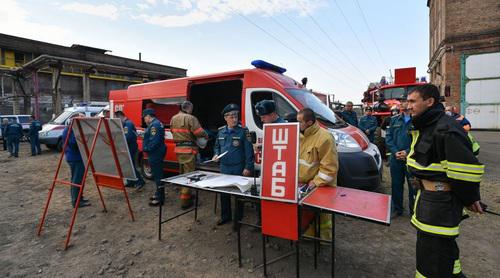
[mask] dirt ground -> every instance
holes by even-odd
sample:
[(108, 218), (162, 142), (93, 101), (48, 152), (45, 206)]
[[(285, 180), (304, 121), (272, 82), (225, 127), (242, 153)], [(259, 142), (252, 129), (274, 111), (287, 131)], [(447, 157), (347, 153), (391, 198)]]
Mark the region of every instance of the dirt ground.
[[(90, 176), (85, 194), (93, 206), (80, 209), (69, 249), (65, 252), (63, 248), (71, 211), (69, 189), (65, 186), (56, 187), (43, 234), (37, 238), (36, 230), (59, 157), (58, 153), (47, 150), (40, 156), (30, 157), (28, 144), (23, 142), (19, 159), (9, 158), (7, 152), (0, 150), (0, 277), (263, 277), (262, 269), (254, 269), (261, 261), (261, 238), (259, 233), (248, 227), (242, 229), (243, 268), (238, 268), (236, 238), (229, 224), (218, 228), (215, 224), (217, 217), (214, 213), (214, 195), (207, 193), (200, 193), (199, 222), (194, 222), (193, 214), (188, 214), (163, 226), (163, 241), (157, 240), (157, 221), (158, 209), (148, 207), (148, 198), (153, 192), (153, 184), (149, 180), (143, 192), (128, 191), (136, 218), (135, 223), (130, 220), (122, 192), (104, 189), (104, 196), (108, 209), (108, 213), (103, 213), (98, 198), (97, 191)], [(414, 277), (415, 253), (415, 231), (410, 224), (408, 215), (394, 220), (389, 227), (338, 216), (336, 220), (336, 277)], [(462, 266), (467, 277), (500, 277), (500, 217), (491, 215), (473, 216), (461, 224), (461, 235), (458, 240), (461, 251)], [(500, 133), (488, 132), (475, 132), (476, 136), (482, 146), (481, 154), (488, 171), (482, 184), (482, 199), (492, 210), (500, 212), (500, 173), (498, 165), (500, 158)], [(330, 248), (323, 246), (321, 251), (318, 270), (313, 269), (312, 245), (305, 241), (301, 246), (301, 273), (303, 277), (328, 277), (330, 273)], [(293, 256), (269, 266), (268, 271), (269, 277), (293, 277), (295, 273), (295, 260)], [(289, 242), (272, 238), (268, 244), (268, 260), (293, 249)], [(173, 188), (167, 188), (166, 216), (180, 211), (177, 191)], [(385, 170), (383, 192), (390, 192), (388, 171)], [(255, 221), (255, 210), (246, 206), (246, 214), (250, 222)], [(64, 164), (63, 176), (67, 177), (69, 170)]]

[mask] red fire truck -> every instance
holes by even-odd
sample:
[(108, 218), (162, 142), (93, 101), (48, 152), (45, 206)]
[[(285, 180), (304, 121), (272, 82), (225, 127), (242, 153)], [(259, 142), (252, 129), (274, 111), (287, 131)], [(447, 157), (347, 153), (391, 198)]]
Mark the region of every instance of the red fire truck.
[[(165, 125), (165, 141), (167, 148), (167, 153), (164, 159), (164, 170), (170, 172), (178, 172), (178, 166), (174, 150), (175, 145), (169, 127), (170, 120), (179, 110), (181, 101), (190, 100), (194, 105), (193, 114), (199, 119), (202, 126), (211, 134), (217, 134), (218, 128), (226, 124), (220, 112), (228, 103), (235, 103), (241, 107), (241, 124), (247, 127), (256, 138), (254, 146), (256, 159), (256, 168), (260, 169), (260, 147), (263, 135), (262, 123), (254, 108), (255, 104), (264, 99), (275, 100), (278, 115), (286, 119), (288, 115), (296, 115), (297, 111), (305, 107), (313, 109), (317, 115), (319, 123), (329, 131), (336, 139), (339, 158), (338, 184), (365, 189), (374, 189), (380, 184), (379, 173), (381, 166), (381, 156), (376, 146), (368, 141), (367, 137), (358, 129), (347, 124), (337, 116), (313, 94), (296, 81), (283, 74), (286, 70), (258, 59), (251, 64), (256, 68), (200, 76), (166, 80), (130, 86), (128, 89), (111, 91), (109, 95), (111, 111), (123, 111), (136, 126), (139, 134), (138, 142), (140, 151), (137, 159), (146, 177), (150, 177), (151, 173), (147, 163), (146, 155), (142, 151), (142, 134), (145, 124), (140, 116), (144, 108), (154, 108), (157, 118)], [(209, 144), (205, 149), (200, 151), (200, 160), (213, 157), (209, 139)], [(198, 163), (198, 168), (206, 170), (217, 170), (218, 166), (207, 163)]]
[(426, 82), (418, 82), (416, 76), (416, 67), (410, 67), (408, 68), (403, 68), (395, 69), (395, 78), (394, 83), (380, 86), (374, 86), (374, 88), (367, 90), (364, 95), (363, 101), (363, 107), (371, 106), (374, 110), (373, 116), (376, 116), (380, 124), (384, 118), (391, 115), (390, 109), (395, 105), (399, 106), (401, 99), (405, 99), (410, 91), (417, 86), (424, 84)]

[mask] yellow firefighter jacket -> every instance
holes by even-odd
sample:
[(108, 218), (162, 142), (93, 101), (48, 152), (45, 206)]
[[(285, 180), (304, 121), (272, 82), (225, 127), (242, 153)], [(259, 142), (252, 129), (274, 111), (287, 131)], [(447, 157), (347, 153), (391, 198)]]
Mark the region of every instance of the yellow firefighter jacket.
[(203, 137), (207, 138), (208, 136), (204, 129), (201, 126), (197, 118), (190, 114), (181, 111), (173, 116), (171, 120), (170, 127), (173, 137), (173, 139), (176, 144), (174, 152), (177, 153), (183, 153), (196, 154), (198, 150), (196, 143), (196, 139), (199, 137)]
[(325, 129), (320, 127), (317, 122), (305, 130), (303, 134), (300, 134), (299, 159), (299, 183), (307, 183), (312, 180), (316, 186), (326, 185), (331, 186), (336, 186), (338, 167), (338, 159), (335, 140), (331, 134)]

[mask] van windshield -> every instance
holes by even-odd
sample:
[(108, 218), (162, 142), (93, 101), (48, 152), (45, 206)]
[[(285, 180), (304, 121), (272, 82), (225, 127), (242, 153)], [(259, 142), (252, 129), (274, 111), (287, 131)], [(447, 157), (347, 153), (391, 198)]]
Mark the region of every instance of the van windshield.
[(72, 112), (68, 111), (65, 111), (62, 113), (57, 117), (53, 120), (49, 122), (51, 124), (64, 125), (66, 120), (68, 119), (68, 117), (72, 115)]
[(306, 90), (300, 89), (287, 89), (286, 91), (296, 100), (301, 103), (304, 107), (311, 108), (315, 112), (318, 119), (324, 124), (328, 126), (336, 126), (345, 125), (342, 119), (338, 118), (332, 110), (327, 106), (318, 98), (310, 92)]
[(30, 117), (28, 116), (18, 116), (19, 122), (20, 123), (29, 123), (30, 121)]

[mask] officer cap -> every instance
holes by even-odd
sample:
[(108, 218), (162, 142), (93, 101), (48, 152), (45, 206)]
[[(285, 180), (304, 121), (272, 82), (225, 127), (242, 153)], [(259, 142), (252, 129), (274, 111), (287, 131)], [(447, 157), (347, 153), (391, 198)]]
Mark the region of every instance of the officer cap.
[(262, 100), (255, 105), (255, 110), (256, 108), (257, 115), (261, 116), (269, 114), (275, 112), (276, 108), (275, 102), (272, 100)]
[(150, 108), (146, 108), (148, 109), (143, 110), (142, 117), (144, 117), (148, 115), (153, 116), (155, 116), (155, 113), (154, 109)]
[(237, 104), (231, 103), (227, 105), (226, 105), (222, 111), (222, 113), (220, 114), (224, 115), (230, 112), (237, 111), (235, 112), (239, 112), (240, 111), (240, 107)]

